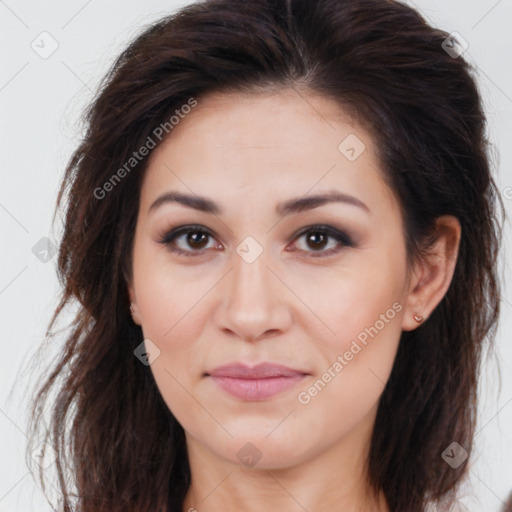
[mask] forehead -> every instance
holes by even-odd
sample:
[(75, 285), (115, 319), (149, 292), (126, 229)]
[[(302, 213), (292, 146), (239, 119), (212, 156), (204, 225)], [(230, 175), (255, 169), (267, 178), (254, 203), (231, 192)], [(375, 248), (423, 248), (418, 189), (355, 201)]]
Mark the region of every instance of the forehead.
[(277, 92), (256, 94), (224, 93), (211, 94), (197, 100), (198, 104), (174, 126), (168, 137), (152, 153), (143, 183), (140, 203), (146, 205), (158, 194), (170, 188), (200, 195), (214, 195), (230, 200), (235, 192), (244, 194), (260, 201), (267, 201), (272, 197), (301, 196), (311, 190), (316, 192), (335, 189), (374, 200), (384, 194), (392, 201), (391, 192), (384, 183), (375, 152), (374, 142), (369, 134), (333, 100), (314, 94), (289, 89)]
[[(337, 156), (340, 138), (357, 131), (362, 138), (368, 138), (361, 128), (357, 126), (351, 116), (343, 111), (339, 105), (332, 100), (317, 94), (300, 92), (290, 88), (277, 92), (266, 92), (250, 94), (232, 93), (212, 93), (198, 100), (198, 104), (189, 114), (182, 117), (169, 136), (155, 153), (163, 150), (170, 145), (189, 145), (191, 133), (200, 138), (200, 143), (195, 146), (199, 152), (205, 144), (210, 150), (216, 147), (235, 150), (252, 149), (257, 150), (266, 148), (274, 150), (275, 156), (292, 149), (295, 154), (300, 150), (317, 152), (330, 148), (329, 153)], [(315, 143), (304, 145), (308, 140)], [(230, 154), (222, 153), (226, 157)]]

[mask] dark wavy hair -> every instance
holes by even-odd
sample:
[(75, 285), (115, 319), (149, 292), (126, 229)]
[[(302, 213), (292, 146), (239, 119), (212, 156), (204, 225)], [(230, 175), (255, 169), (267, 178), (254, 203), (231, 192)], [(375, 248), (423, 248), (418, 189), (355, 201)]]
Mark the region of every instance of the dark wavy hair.
[[(132, 276), (131, 256), (142, 180), (150, 154), (142, 159), (103, 200), (95, 192), (114, 175), (167, 119), (193, 97), (199, 102), (211, 92), (237, 92), (249, 94), (293, 88), (300, 94), (312, 92), (334, 100), (369, 130), (376, 143), (383, 176), (397, 194), (404, 219), (408, 264), (427, 254), (436, 217), (453, 214), (460, 222), (462, 231), (457, 263), (449, 289), (424, 325), (402, 334), (392, 373), (381, 396), (368, 459), (368, 486), (383, 491), (392, 512), (423, 512), (429, 503), (448, 508), (456, 501), (458, 488), (468, 472), (467, 460), (454, 470), (441, 455), (454, 440), (471, 454), (476, 418), (478, 381), (484, 346), (493, 347), (500, 309), (498, 260), (502, 231), (503, 203), (492, 176), (484, 110), (474, 76), (475, 69), (461, 56), (450, 55), (444, 48), (449, 34), (428, 24), (416, 10), (393, 0), (208, 0), (191, 4), (145, 28), (116, 59), (85, 115), (86, 134), (68, 163), (58, 196), (56, 210), (65, 204), (64, 228), (58, 254), (58, 275), (63, 291), (46, 333), (46, 344), (55, 336), (54, 325), (66, 306), (77, 305), (66, 333), (62, 351), (31, 398), (30, 440), (36, 439), (50, 393), (54, 391), (49, 425), (41, 435), (56, 450), (60, 510), (86, 512), (148, 511), (180, 512), (191, 480), (183, 429), (162, 399), (150, 371), (132, 353), (143, 338), (141, 327), (131, 322), (127, 284)], [(44, 471), (38, 475), (44, 489)]]

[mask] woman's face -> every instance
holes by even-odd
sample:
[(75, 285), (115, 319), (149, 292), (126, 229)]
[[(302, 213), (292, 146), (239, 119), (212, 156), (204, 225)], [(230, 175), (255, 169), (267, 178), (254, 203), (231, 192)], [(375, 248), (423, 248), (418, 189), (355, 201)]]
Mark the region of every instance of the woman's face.
[[(151, 370), (164, 401), (186, 431), (189, 453), (213, 456), (233, 463), (264, 468), (288, 467), (324, 455), (337, 458), (343, 453), (357, 457), (369, 442), (379, 397), (390, 375), (402, 329), (408, 329), (406, 253), (398, 201), (383, 179), (371, 136), (328, 99), (291, 90), (257, 96), (216, 94), (199, 100), (197, 106), (174, 127), (169, 138), (152, 153), (142, 186), (133, 254), (133, 280), (129, 287), (136, 320), (142, 327)], [(156, 200), (170, 193), (187, 197), (187, 201)], [(189, 226), (174, 237), (169, 232)], [(316, 199), (336, 194), (337, 200)], [(264, 364), (257, 372), (249, 369)]]

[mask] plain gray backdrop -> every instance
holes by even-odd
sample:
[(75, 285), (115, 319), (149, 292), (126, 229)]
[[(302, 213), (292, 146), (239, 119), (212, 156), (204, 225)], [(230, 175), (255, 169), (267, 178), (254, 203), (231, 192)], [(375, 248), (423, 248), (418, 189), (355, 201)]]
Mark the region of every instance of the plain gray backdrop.
[[(31, 357), (43, 338), (46, 327), (57, 302), (58, 285), (52, 244), (58, 244), (60, 225), (52, 230), (51, 221), (59, 183), (67, 161), (81, 136), (80, 113), (93, 97), (99, 81), (124, 46), (147, 24), (190, 2), (151, 0), (144, 1), (52, 0), (44, 2), (13, 0), (0, 0), (0, 148), (0, 224), (1, 230), (0, 273), (0, 306), (3, 335), (0, 363), (0, 512), (26, 512), (51, 510), (29, 473), (25, 461), (27, 391), (39, 380), (40, 369), (27, 367)], [(478, 68), (478, 79), (489, 121), (489, 135), (494, 145), (493, 161), (497, 183), (504, 198), (508, 217), (512, 210), (512, 38), (511, 34), (512, 0), (417, 0), (405, 2), (415, 7), (433, 24), (449, 32), (458, 32), (469, 45), (464, 55)], [(471, 459), (470, 477), (461, 500), (460, 510), (493, 512), (500, 510), (507, 494), (512, 490), (512, 350), (510, 335), (512, 328), (512, 295), (504, 282), (502, 315), (497, 340), (498, 357), (502, 376), (501, 392), (497, 383), (497, 366), (491, 358), (483, 368), (475, 452)], [(504, 249), (508, 255), (512, 228), (506, 223)], [(510, 266), (503, 266), (505, 279), (510, 287)], [(60, 348), (56, 339), (47, 358)]]

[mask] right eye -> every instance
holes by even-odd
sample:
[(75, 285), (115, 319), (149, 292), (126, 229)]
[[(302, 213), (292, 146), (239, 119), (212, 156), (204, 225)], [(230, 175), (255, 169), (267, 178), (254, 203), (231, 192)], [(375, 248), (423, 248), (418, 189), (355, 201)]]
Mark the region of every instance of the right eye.
[[(179, 255), (190, 256), (197, 256), (202, 254), (205, 248), (205, 244), (208, 240), (208, 237), (213, 238), (213, 234), (208, 230), (201, 226), (183, 226), (171, 230), (162, 236), (159, 242), (167, 246), (169, 250)], [(178, 244), (181, 239), (181, 248)]]

